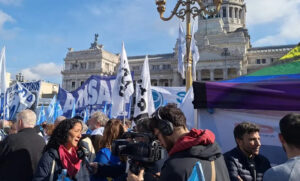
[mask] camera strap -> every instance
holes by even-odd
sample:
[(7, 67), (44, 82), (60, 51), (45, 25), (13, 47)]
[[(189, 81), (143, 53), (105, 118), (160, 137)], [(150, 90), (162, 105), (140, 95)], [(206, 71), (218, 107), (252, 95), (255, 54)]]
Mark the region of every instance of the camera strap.
[(216, 181), (216, 174), (215, 165), (215, 161), (213, 161), (215, 160), (211, 161), (211, 175), (212, 173), (211, 177), (211, 181)]
[(56, 163), (55, 159), (53, 159), (52, 164), (51, 170), (51, 174), (49, 180), (49, 181), (53, 181), (54, 171)]

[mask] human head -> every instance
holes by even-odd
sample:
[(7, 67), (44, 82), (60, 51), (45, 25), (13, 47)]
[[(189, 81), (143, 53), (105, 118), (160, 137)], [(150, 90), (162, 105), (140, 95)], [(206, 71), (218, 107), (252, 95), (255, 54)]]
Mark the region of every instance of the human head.
[(101, 144), (102, 135), (96, 135), (98, 134), (94, 135), (90, 135), (90, 138), (92, 142), (95, 152), (98, 152), (100, 149), (100, 142)]
[(178, 108), (176, 104), (167, 104), (166, 106), (158, 108), (153, 114), (151, 119), (150, 120), (150, 127), (153, 132), (158, 138), (164, 148), (165, 147), (169, 152), (179, 137), (188, 132), (187, 128), (186, 127), (186, 119), (182, 111)]
[(121, 138), (124, 132), (124, 128), (122, 124), (122, 121), (118, 119), (110, 119), (106, 124), (104, 130), (102, 138), (100, 144), (100, 148), (110, 148), (111, 150), (111, 147), (113, 140)]
[(260, 141), (260, 137), (259, 133), (260, 129), (259, 128), (256, 124), (248, 122), (243, 122), (239, 124), (234, 128), (234, 135), (236, 142), (238, 146), (241, 150), (246, 156), (251, 157), (259, 154), (259, 149), (261, 145)]
[(54, 124), (46, 124), (45, 129), (44, 127), (45, 133), (48, 135), (46, 136), (51, 136), (55, 128)]
[(153, 131), (150, 127), (150, 119), (146, 118), (144, 119), (138, 120), (136, 125), (135, 128), (136, 126), (136, 131), (140, 133), (151, 133)]
[(280, 120), (279, 124), (281, 133), (279, 135), (280, 140), (282, 143), (284, 148), (286, 149), (287, 145), (289, 147), (297, 148), (295, 149), (300, 149), (300, 114), (291, 113), (286, 115)]
[(16, 119), (17, 117), (17, 129), (18, 131), (24, 128), (33, 128), (35, 126), (36, 122), (36, 115), (32, 110), (26, 109), (18, 113)]
[(48, 143), (45, 148), (44, 151), (46, 151), (51, 148), (58, 149), (59, 146), (62, 145), (66, 145), (76, 147), (80, 138), (81, 138), (81, 134), (82, 128), (81, 121), (76, 119), (66, 119), (62, 121), (61, 121), (54, 130), (50, 138)]
[(88, 123), (89, 129), (94, 130), (100, 127), (104, 127), (107, 121), (109, 120), (107, 116), (103, 113), (99, 111), (95, 112), (94, 112), (91, 117), (88, 121)]
[(82, 121), (81, 120), (82, 128), (82, 134), (86, 134), (87, 130), (88, 130), (88, 126)]
[(125, 120), (125, 124), (123, 125), (124, 127), (124, 131), (126, 132), (131, 128), (132, 122), (130, 120), (126, 119)]
[[(17, 127), (16, 123), (12, 123), (10, 130), (9, 129), (9, 134), (15, 134), (19, 131), (17, 131)], [(12, 122), (12, 121), (11, 120), (11, 122)]]
[(64, 116), (58, 116), (55, 121), (54, 123), (54, 127), (55, 127), (62, 121), (66, 119), (66, 117)]

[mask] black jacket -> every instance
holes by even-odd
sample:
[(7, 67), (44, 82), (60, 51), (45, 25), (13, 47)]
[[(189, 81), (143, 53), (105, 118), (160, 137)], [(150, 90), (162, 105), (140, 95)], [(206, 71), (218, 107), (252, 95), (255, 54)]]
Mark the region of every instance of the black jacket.
[[(56, 165), (55, 165), (53, 181), (57, 180), (59, 174), (61, 174), (63, 168), (59, 157), (58, 151), (54, 149), (48, 149), (43, 155), (38, 165), (33, 181), (49, 181), (50, 175), (51, 175), (51, 171), (53, 160), (55, 160)], [(74, 176), (76, 177), (71, 179), (73, 180), (82, 181), (88, 181), (90, 180), (90, 176), (88, 171), (84, 162), (82, 160), (79, 172)]]
[(252, 159), (251, 160), (244, 155), (242, 151), (237, 147), (224, 154), (224, 157), (226, 162), (230, 177), (231, 181), (239, 181), (238, 176), (245, 181), (253, 181), (255, 180), (253, 176), (254, 174), (254, 167), (255, 169), (256, 177), (256, 181), (262, 181), (264, 172), (271, 167), (269, 162), (268, 159), (261, 155), (257, 155)]
[(45, 145), (44, 139), (36, 133), (35, 129), (31, 128), (27, 128), (20, 130), (17, 134), (13, 134), (6, 137), (0, 144), (0, 181), (10, 181), (8, 180), (16, 181), (21, 180), (23, 181), (32, 180), (33, 175), (40, 159), (42, 155), (42, 151)]
[(198, 161), (201, 163), (205, 178), (205, 180), (211, 180), (211, 161), (215, 160), (216, 181), (229, 181), (229, 177), (225, 162), (217, 143), (213, 143), (213, 144), (205, 146), (201, 145), (192, 146), (192, 147), (186, 150), (175, 153), (168, 158), (164, 164), (162, 168), (161, 176), (159, 180), (166, 181), (187, 181), (192, 172), (193, 168)]

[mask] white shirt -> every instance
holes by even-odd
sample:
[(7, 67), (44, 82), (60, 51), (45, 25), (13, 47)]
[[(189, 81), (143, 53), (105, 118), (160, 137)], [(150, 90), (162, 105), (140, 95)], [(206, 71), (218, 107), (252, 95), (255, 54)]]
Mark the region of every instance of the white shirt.
[(104, 127), (100, 127), (92, 131), (91, 135), (101, 135), (102, 136), (103, 135)]

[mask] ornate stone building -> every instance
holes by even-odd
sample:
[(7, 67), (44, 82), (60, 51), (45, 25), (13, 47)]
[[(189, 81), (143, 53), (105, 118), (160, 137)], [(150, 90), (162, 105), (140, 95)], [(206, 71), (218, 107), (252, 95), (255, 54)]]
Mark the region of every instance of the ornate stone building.
[[(197, 74), (196, 81), (213, 81), (231, 79), (252, 72), (270, 64), (281, 57), (297, 45), (270, 46), (264, 47), (252, 47), (250, 41), (250, 37), (245, 23), (246, 19), (246, 6), (243, 0), (224, 0), (219, 14), (214, 17), (200, 17), (198, 21), (198, 30), (195, 34), (195, 37), (199, 51), (200, 59), (196, 66)], [(73, 90), (79, 86), (92, 74), (100, 75), (107, 74), (112, 74), (116, 69), (118, 62), (118, 55), (103, 50), (103, 46), (97, 44), (97, 35), (95, 41), (89, 50), (77, 51), (70, 49), (65, 59), (65, 68), (62, 72), (63, 76), (63, 88), (69, 90)], [(183, 86), (186, 81), (182, 79), (177, 71), (177, 42), (173, 53), (153, 55), (148, 55), (151, 77), (151, 81), (152, 85), (161, 86)], [(146, 55), (128, 57), (130, 67), (135, 76), (135, 80), (139, 79), (145, 56)]]
[(92, 75), (110, 75), (114, 74), (115, 70), (117, 66), (116, 66), (119, 62), (119, 55), (103, 50), (103, 45), (99, 45), (97, 42), (98, 34), (96, 34), (94, 42), (88, 50), (75, 51), (70, 47), (69, 50), (64, 60), (65, 62), (63, 71), (61, 72), (63, 76), (62, 85), (63, 88), (70, 91), (74, 90), (83, 84), (85, 80), (86, 80)]

